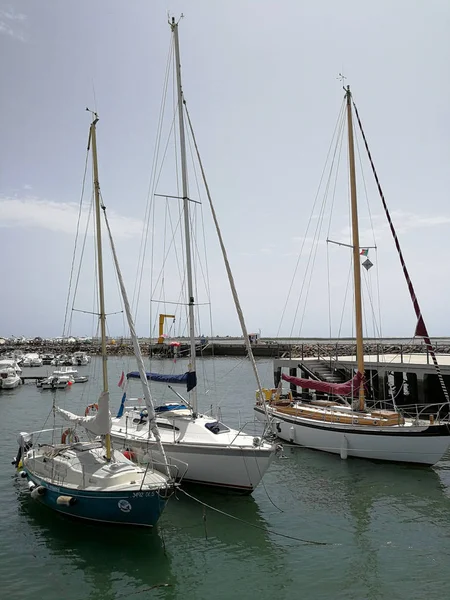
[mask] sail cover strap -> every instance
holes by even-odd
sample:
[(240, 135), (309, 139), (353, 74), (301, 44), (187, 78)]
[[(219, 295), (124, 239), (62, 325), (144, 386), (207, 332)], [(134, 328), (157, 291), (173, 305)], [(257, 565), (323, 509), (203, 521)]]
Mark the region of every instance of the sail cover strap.
[[(183, 384), (187, 384), (187, 392), (189, 392), (196, 387), (197, 382), (196, 373), (195, 371), (191, 371), (183, 374), (162, 374), (146, 372), (147, 381), (148, 380), (164, 383)], [(140, 373), (136, 371), (130, 372), (126, 374), (127, 379), (140, 379)]]
[(450, 397), (441, 372), (440, 367), (425, 324), (414, 288), (406, 266), (399, 242), (387, 205), (369, 148), (356, 105), (353, 101), (353, 104), (358, 123), (371, 166), (378, 190), (383, 206), (395, 244), (409, 291), (417, 319), (415, 335), (423, 338), (427, 348), (430, 353), (446, 401), (450, 404)]
[(352, 379), (344, 383), (333, 383), (303, 378), (299, 378), (282, 374), (282, 379), (297, 386), (307, 389), (311, 389), (316, 391), (320, 391), (325, 393), (343, 396), (354, 395), (358, 393), (363, 381), (363, 376), (359, 371)]

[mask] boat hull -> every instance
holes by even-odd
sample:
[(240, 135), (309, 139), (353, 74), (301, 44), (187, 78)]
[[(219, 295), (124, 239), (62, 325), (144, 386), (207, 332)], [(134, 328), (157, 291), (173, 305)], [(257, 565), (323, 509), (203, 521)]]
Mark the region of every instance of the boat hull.
[[(172, 466), (172, 475), (182, 478), (183, 482), (199, 484), (224, 489), (243, 494), (250, 494), (257, 487), (263, 476), (268, 469), (275, 455), (275, 449), (265, 449), (245, 447), (228, 447), (197, 444), (189, 444), (181, 442), (172, 443), (162, 442), (167, 458), (177, 465), (187, 463), (187, 468), (179, 465), (175, 471)], [(162, 456), (157, 452), (155, 442), (126, 438), (112, 433), (111, 437), (114, 442), (134, 452), (138, 461), (163, 464)]]
[(21, 380), (18, 376), (17, 378), (10, 378), (1, 380), (0, 384), (0, 388), (3, 389), (14, 389), (18, 387), (21, 383)]
[[(112, 491), (104, 492), (81, 490), (52, 484), (30, 472), (26, 467), (25, 472), (29, 481), (35, 485), (35, 493), (31, 493), (35, 500), (51, 509), (63, 514), (76, 518), (112, 524), (122, 525), (152, 527), (156, 524), (164, 509), (167, 499), (155, 490), (149, 491)], [(73, 503), (63, 504), (60, 498), (73, 498)], [(41, 496), (37, 491), (40, 486), (46, 489)]]
[[(441, 459), (449, 447), (450, 443), (450, 430), (447, 424), (423, 426), (376, 427), (362, 426), (356, 430), (355, 426), (313, 421), (309, 419), (287, 415), (269, 408), (269, 414), (272, 418), (271, 425), (273, 433), (281, 439), (298, 445), (339, 455), (343, 458), (354, 457), (385, 461), (428, 465), (432, 465)], [(266, 422), (266, 416), (263, 407), (256, 406), (255, 411), (259, 420)]]

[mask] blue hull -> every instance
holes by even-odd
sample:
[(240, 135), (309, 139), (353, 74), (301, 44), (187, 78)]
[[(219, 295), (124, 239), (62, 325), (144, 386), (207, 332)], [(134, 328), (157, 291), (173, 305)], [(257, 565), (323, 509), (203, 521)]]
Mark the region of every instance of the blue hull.
[[(165, 498), (156, 491), (127, 491), (99, 492), (73, 489), (51, 484), (32, 474), (26, 468), (27, 478), (37, 486), (45, 487), (45, 492), (41, 495), (37, 494), (33, 496), (40, 503), (63, 514), (78, 518), (106, 523), (128, 525), (152, 527), (156, 524), (162, 513), (170, 493), (170, 488)], [(73, 499), (70, 504), (61, 504), (61, 497), (69, 497)]]

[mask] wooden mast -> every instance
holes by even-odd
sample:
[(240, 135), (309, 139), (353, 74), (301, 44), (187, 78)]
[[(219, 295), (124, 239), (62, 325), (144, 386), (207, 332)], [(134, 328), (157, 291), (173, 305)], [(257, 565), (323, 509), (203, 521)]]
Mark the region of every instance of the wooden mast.
[[(190, 233), (190, 223), (188, 189), (186, 147), (184, 121), (183, 95), (181, 77), (181, 69), (179, 45), (178, 32), (178, 25), (173, 17), (170, 24), (174, 37), (175, 63), (178, 98), (178, 116), (180, 135), (180, 148), (181, 162), (182, 184), (185, 242), (187, 277), (189, 320), (190, 346), (190, 362), (189, 371), (196, 371), (196, 342), (195, 338), (194, 303), (192, 264), (192, 257)], [(195, 386), (192, 391), (192, 404), (194, 416), (197, 414), (197, 391)]]
[[(350, 182), (351, 204), (352, 228), (353, 261), (354, 279), (355, 309), (356, 340), (357, 342), (357, 364), (358, 372), (364, 375), (364, 360), (363, 337), (362, 314), (361, 286), (360, 255), (358, 217), (356, 183), (355, 161), (352, 114), (350, 86), (347, 86), (346, 96), (347, 104), (348, 139), (349, 155)], [(359, 391), (359, 410), (365, 410), (364, 386), (362, 382)]]
[[(99, 119), (96, 113), (94, 113), (94, 119), (91, 124), (90, 131), (90, 138), (92, 145), (93, 173), (95, 206), (98, 271), (99, 303), (99, 315), (101, 335), (102, 359), (103, 387), (103, 392), (108, 392), (107, 356), (106, 343), (106, 318), (104, 294), (103, 268), (102, 251), (101, 224), (100, 199), (100, 190), (98, 172), (96, 136), (96, 125)], [(105, 435), (106, 457), (108, 461), (111, 459), (111, 446), (110, 433)]]

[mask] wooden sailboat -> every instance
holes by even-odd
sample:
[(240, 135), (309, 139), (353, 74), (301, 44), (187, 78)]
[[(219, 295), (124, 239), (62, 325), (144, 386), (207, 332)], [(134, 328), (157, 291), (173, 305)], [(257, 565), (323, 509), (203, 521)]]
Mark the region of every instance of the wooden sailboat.
[[(351, 205), (354, 300), (357, 349), (357, 373), (351, 381), (341, 384), (298, 378), (283, 374), (281, 379), (302, 388), (319, 391), (328, 395), (328, 399), (309, 402), (282, 396), (281, 389), (258, 394), (255, 410), (258, 417), (265, 422), (268, 413), (272, 431), (283, 440), (311, 448), (337, 454), (344, 458), (350, 456), (382, 460), (433, 465), (442, 457), (450, 443), (450, 432), (448, 419), (441, 419), (437, 416), (409, 418), (397, 410), (370, 409), (366, 407), (364, 384), (364, 360), (359, 233), (353, 126), (352, 95), (348, 86), (346, 92), (346, 105), (348, 132), (349, 170)], [(369, 153), (370, 160), (407, 281), (418, 320), (416, 334), (423, 336), (428, 348), (432, 351), (432, 347), (409, 276), (372, 161)], [(433, 357), (445, 396), (448, 402), (448, 393), (439, 370), (436, 358), (433, 351)], [(337, 396), (341, 398), (347, 397), (352, 400), (344, 405), (336, 400)], [(356, 112), (361, 130), (364, 136), (359, 117)], [(365, 135), (364, 140), (368, 151)]]
[[(97, 160), (96, 129), (98, 119), (95, 115), (90, 127), (90, 140), (93, 162), (98, 273), (99, 309), (102, 349), (102, 391), (98, 400), (87, 407), (83, 417), (54, 406), (55, 411), (73, 426), (60, 433), (64, 427), (37, 431), (30, 433), (22, 432), (19, 437), (20, 447), (14, 463), (20, 470), (20, 475), (27, 480), (32, 497), (47, 507), (73, 517), (109, 523), (148, 526), (156, 524), (173, 489), (173, 484), (167, 463), (162, 466), (161, 472), (152, 468), (142, 468), (133, 463), (119, 451), (112, 448), (110, 434), (111, 420), (109, 406), (109, 399), (106, 342), (106, 320), (103, 278), (101, 213), (107, 220), (105, 208), (100, 202)], [(143, 364), (125, 290), (113, 247), (114, 258), (139, 370), (143, 373)], [(154, 436), (158, 444), (159, 435), (152, 416), (152, 404), (145, 375), (142, 380)], [(90, 441), (80, 441), (73, 425), (80, 425)], [(165, 461), (165, 453), (161, 451), (161, 460)]]
[[(178, 100), (178, 116), (181, 164), (183, 212), (186, 265), (187, 295), (190, 348), (188, 373), (181, 376), (165, 376), (148, 373), (148, 378), (169, 383), (186, 383), (190, 398), (179, 403), (172, 403), (157, 408), (162, 441), (167, 456), (187, 464), (184, 481), (250, 494), (257, 486), (270, 465), (278, 449), (276, 444), (266, 441), (260, 436), (255, 436), (233, 428), (210, 416), (199, 412), (197, 395), (195, 319), (194, 314), (195, 304), (192, 259), (191, 224), (188, 191), (188, 177), (184, 119), (185, 103), (182, 90), (178, 30), (178, 25), (173, 18), (170, 24), (173, 36)], [(124, 409), (122, 405), (117, 417), (113, 421), (111, 433), (115, 441), (130, 449), (142, 460), (152, 461), (154, 457), (159, 457), (159, 452), (147, 423), (147, 418), (139, 408)], [(248, 343), (249, 354), (256, 377), (257, 371), (251, 348)], [(245, 330), (245, 324), (239, 306), (238, 315)], [(229, 264), (223, 254), (230, 278)], [(243, 338), (248, 341), (246, 329)], [(235, 288), (232, 295), (237, 299)], [(225, 247), (220, 239), (223, 253)], [(134, 377), (132, 372), (127, 377)]]

